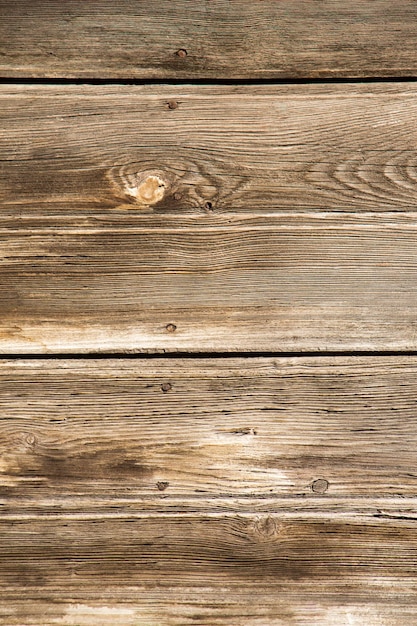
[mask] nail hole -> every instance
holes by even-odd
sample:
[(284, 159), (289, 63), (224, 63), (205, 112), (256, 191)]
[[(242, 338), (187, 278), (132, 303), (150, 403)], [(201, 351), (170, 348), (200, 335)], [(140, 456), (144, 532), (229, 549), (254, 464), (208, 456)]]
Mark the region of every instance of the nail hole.
[(212, 202), (209, 201), (205, 203), (204, 208), (208, 211), (212, 211), (213, 209), (213, 207)]
[(185, 58), (187, 55), (187, 50), (183, 48), (179, 48), (181, 49), (177, 50), (176, 55), (181, 58)]
[(169, 109), (173, 110), (178, 108), (178, 103), (179, 102), (172, 100), (167, 103)]
[(166, 329), (167, 331), (172, 333), (176, 331), (177, 327), (175, 324), (171, 323), (170, 323), (166, 325)]
[(326, 492), (329, 486), (329, 484), (327, 480), (323, 479), (316, 479), (318, 480), (314, 480), (311, 487), (313, 492), (317, 493), (322, 494)]
[(166, 382), (161, 385), (161, 390), (165, 393), (166, 393), (172, 389), (172, 385), (170, 383)]
[(164, 491), (169, 486), (169, 482), (165, 481), (158, 481), (156, 484), (157, 487), (159, 491)]

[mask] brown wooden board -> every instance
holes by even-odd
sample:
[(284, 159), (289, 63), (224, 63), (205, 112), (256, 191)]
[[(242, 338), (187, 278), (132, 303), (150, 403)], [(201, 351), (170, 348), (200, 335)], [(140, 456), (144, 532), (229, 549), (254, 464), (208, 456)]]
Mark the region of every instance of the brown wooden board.
[(347, 223), (344, 216), (304, 221), (304, 217), (266, 218), (252, 224), (180, 228), (175, 224), (169, 229), (131, 227), (67, 228), (49, 223), (45, 230), (30, 227), (0, 228), (0, 238), (3, 255), (0, 290), (1, 331), (0, 348), (3, 353), (133, 352), (174, 351), (274, 351), (379, 350), (417, 349), (416, 320), (417, 231), (414, 216), (403, 225), (394, 214), (388, 221), (372, 220)]
[[(416, 289), (417, 261), (416, 200), (417, 90), (412, 84), (398, 85), (370, 85), (263, 87), (173, 87), (2, 86), (0, 242), (3, 255), (0, 288), (1, 353), (168, 351), (251, 351), (416, 350)], [(176, 100), (178, 108), (170, 109), (168, 103)]]
[(165, 217), (203, 216), (210, 212), (214, 226), (219, 216), (244, 215), (268, 215), (287, 211), (392, 212), (417, 210), (417, 85), (409, 83), (269, 86), (159, 85), (130, 86), (46, 85), (0, 85), (0, 188), (1, 216), (56, 216), (60, 218), (111, 215), (159, 217), (161, 227)]
[(119, 515), (74, 518), (62, 512), (57, 518), (46, 515), (15, 519), (2, 517), (0, 555), (1, 598), (0, 623), (6, 625), (50, 625), (95, 626), (106, 624), (121, 626), (209, 625), (296, 626), (372, 625), (401, 626), (414, 623), (417, 615), (415, 557), (416, 519), (379, 519), (372, 514), (360, 521), (325, 518), (303, 519), (296, 515), (289, 520), (278, 515), (250, 516), (215, 513), (207, 516)]
[(88, 0), (0, 0), (0, 75), (8, 77), (47, 77), (180, 80), (210, 79), (264, 79), (356, 77), (416, 76), (417, 70), (415, 47), (417, 35), (417, 6), (412, 0), (352, 0), (348, 2), (340, 0), (270, 0), (264, 1), (190, 0), (153, 0), (151, 4), (145, 0)]
[(352, 1), (157, 1), (0, 0), (0, 173), (0, 524), (0, 626), (412, 626), (417, 623), (415, 413), (417, 393), (417, 122), (417, 5), (407, 0)]
[(1, 482), (5, 494), (15, 502), (27, 497), (36, 501), (51, 498), (122, 498), (167, 495), (180, 499), (192, 495), (204, 497), (303, 497), (325, 493), (340, 497), (414, 497), (416, 489), (415, 455), (417, 428), (414, 418), (417, 394), (417, 357), (351, 357), (166, 359), (0, 360), (0, 410), (2, 427), (0, 433)]
[(414, 623), (417, 616), (415, 459), (416, 430), (414, 417), (417, 386), (417, 357), (373, 357), (238, 358), (24, 359), (0, 360), (0, 409), (2, 425), (0, 444), (0, 623), (6, 625), (93, 625), (154, 626), (198, 624), (300, 626), (368, 625), (401, 626)]

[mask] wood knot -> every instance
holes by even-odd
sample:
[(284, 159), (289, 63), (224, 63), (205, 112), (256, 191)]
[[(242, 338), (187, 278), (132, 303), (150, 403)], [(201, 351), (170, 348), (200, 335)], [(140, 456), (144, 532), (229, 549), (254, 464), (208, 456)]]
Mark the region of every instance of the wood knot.
[(268, 516), (256, 518), (251, 525), (251, 531), (257, 538), (259, 540), (269, 541), (281, 538), (282, 532), (282, 526), (273, 516), (267, 515)]
[(167, 489), (169, 485), (169, 482), (165, 481), (158, 481), (156, 484), (157, 488), (159, 491), (163, 491)]
[(173, 175), (164, 170), (156, 169), (148, 169), (138, 170), (138, 163), (129, 163), (127, 164), (110, 168), (106, 173), (106, 177), (110, 183), (113, 197), (118, 200), (122, 200), (123, 204), (118, 204), (116, 208), (131, 209), (146, 209), (156, 204), (162, 200), (166, 194), (168, 189), (172, 190)]
[(35, 435), (31, 434), (27, 434), (25, 438), (26, 440), (26, 442), (29, 447), (33, 447), (36, 443), (36, 439)]
[(127, 195), (134, 199), (136, 203), (142, 207), (146, 207), (151, 206), (159, 202), (163, 199), (168, 184), (157, 175), (149, 175), (135, 186), (127, 187), (126, 191)]

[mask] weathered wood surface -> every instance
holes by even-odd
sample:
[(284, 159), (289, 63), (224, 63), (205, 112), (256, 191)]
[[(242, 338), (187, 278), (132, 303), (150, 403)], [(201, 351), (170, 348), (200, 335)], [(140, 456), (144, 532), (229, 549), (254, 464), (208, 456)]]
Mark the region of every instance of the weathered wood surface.
[[(2, 86), (1, 199), (0, 234), (3, 258), (0, 291), (1, 353), (117, 351), (237, 351), (416, 350), (416, 277), (417, 269), (416, 193), (417, 91), (413, 84), (268, 87), (170, 87)], [(179, 107), (170, 110), (167, 103), (176, 101)]]
[(189, 624), (329, 626), (339, 625), (402, 626), (417, 619), (415, 459), (416, 431), (414, 418), (417, 387), (417, 357), (374, 357), (164, 359), (160, 358), (0, 360), (1, 465), (0, 574), (0, 623), (6, 625), (114, 625), (178, 626)]
[(385, 220), (368, 216), (365, 220), (338, 215), (315, 219), (310, 216), (271, 217), (245, 222), (234, 216), (225, 227), (196, 220), (192, 227), (183, 228), (170, 219), (171, 228), (145, 228), (122, 222), (116, 227), (68, 228), (50, 220), (44, 228), (17, 226), (0, 228), (0, 238), (3, 257), (0, 290), (1, 331), (0, 348), (3, 353), (179, 351), (272, 351), (406, 349), (415, 350), (417, 346), (416, 321), (417, 229), (414, 215), (404, 222), (394, 214)]
[(1, 216), (45, 216), (134, 215), (150, 213), (163, 224), (163, 218), (171, 216), (201, 215), (211, 211), (214, 225), (219, 215), (228, 216), (232, 213), (269, 215), (281, 211), (417, 211), (417, 85), (409, 83), (266, 86), (172, 86), (0, 85), (0, 110)]
[(412, 0), (375, 0), (371, 2), (332, 0), (313, 2), (306, 0), (254, 1), (201, 0), (143, 1), (129, 0), (97, 0), (85, 2), (78, 0), (0, 0), (0, 74), (7, 77), (70, 77), (130, 79), (173, 79), (220, 78), (239, 79), (262, 78), (295, 78), (415, 76), (417, 72), (415, 45), (417, 34), (417, 6)]
[(371, 221), (346, 227), (343, 216), (310, 226), (294, 225), (293, 219), (277, 220), (268, 219), (259, 227), (171, 229), (114, 228), (75, 230), (49, 227), (46, 231), (0, 229), (3, 259), (0, 291), (1, 330), (0, 348), (3, 353), (179, 351), (296, 351), (417, 349), (416, 320), (417, 231), (414, 223), (407, 226), (396, 224), (395, 216), (382, 226)]
[(16, 503), (27, 497), (37, 500), (76, 497), (113, 499), (149, 496), (253, 497), (302, 496), (326, 493), (332, 496), (413, 497), (416, 489), (415, 455), (417, 428), (414, 417), (417, 393), (417, 357), (309, 357), (272, 359), (260, 358), (165, 359), (35, 360), (0, 361), (0, 415), (1, 490)]
[(402, 626), (415, 623), (417, 617), (415, 555), (416, 519), (380, 520), (371, 515), (362, 521), (293, 518), (289, 521), (277, 515), (247, 516), (216, 514), (208, 516), (111, 516), (106, 518), (72, 519), (64, 514), (51, 520), (47, 515), (16, 520), (1, 519), (0, 571), (2, 596), (0, 612), (0, 623), (6, 625), (58, 624), (84, 626), (108, 624), (158, 626), (198, 624), (300, 626), (367, 625)]

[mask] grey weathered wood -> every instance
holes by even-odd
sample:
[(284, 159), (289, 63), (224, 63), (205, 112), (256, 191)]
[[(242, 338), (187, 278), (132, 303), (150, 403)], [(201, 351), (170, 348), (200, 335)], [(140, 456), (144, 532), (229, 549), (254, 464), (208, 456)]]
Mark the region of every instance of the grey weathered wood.
[[(0, 74), (9, 77), (54, 77), (180, 79), (213, 78), (294, 78), (415, 76), (417, 71), (415, 44), (417, 33), (417, 8), (415, 2), (408, 0), (375, 0), (371, 2), (332, 0), (313, 2), (306, 0), (270, 0), (261, 2), (216, 0), (190, 2), (186, 0), (153, 0), (152, 4), (143, 0), (99, 0), (84, 2), (77, 0), (36, 0), (1, 0), (0, 5)], [(186, 57), (175, 54), (182, 49), (187, 51)]]
[(169, 625), (200, 624), (326, 626), (360, 624), (396, 626), (413, 623), (417, 617), (415, 559), (417, 507), (414, 472), (416, 437), (414, 418), (417, 383), (417, 357), (324, 357), (172, 359), (162, 358), (0, 360), (0, 508), (0, 624), (8, 625)]
[[(187, 626), (406, 626), (417, 623), (415, 456), (416, 442), (417, 357), (371, 357), (35, 359), (0, 360), (0, 625), (13, 626)], [(0, 90), (0, 353), (235, 351), (417, 350), (416, 320), (417, 230), (417, 90), (414, 83), (274, 86), (178, 85), (1, 85)], [(411, 77), (416, 75), (417, 6), (406, 0), (296, 2), (190, 2), (0, 0), (0, 77), (164, 80)]]
[[(412, 85), (381, 85), (302, 86), (253, 88), (200, 86), (172, 87), (2, 86), (3, 130), (0, 137), (2, 207), (0, 225), (3, 258), (0, 291), (0, 352), (179, 351), (412, 350), (417, 348), (415, 329), (417, 253), (415, 168), (417, 137), (416, 88)], [(173, 98), (180, 104), (175, 110), (167, 107)]]
[(6, 496), (3, 513), (25, 498), (32, 502), (62, 500), (83, 498), (90, 505), (89, 498), (117, 502), (119, 498), (168, 496), (175, 499), (199, 496), (199, 508), (207, 497), (315, 497), (322, 494), (331, 496), (414, 497), (416, 478), (414, 467), (417, 430), (414, 418), (417, 389), (417, 357), (309, 357), (269, 359), (264, 358), (45, 360), (0, 361), (0, 413), (3, 421), (0, 433), (1, 484)]

